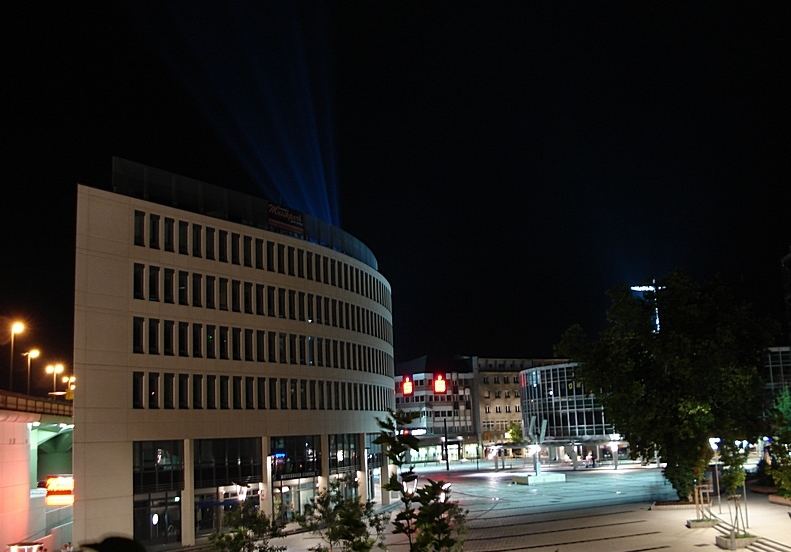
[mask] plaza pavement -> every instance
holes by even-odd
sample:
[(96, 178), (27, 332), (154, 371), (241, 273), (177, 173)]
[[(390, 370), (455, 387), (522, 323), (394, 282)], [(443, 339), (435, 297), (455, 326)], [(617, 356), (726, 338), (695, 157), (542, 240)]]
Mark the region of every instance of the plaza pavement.
[[(467, 523), (469, 531), (463, 548), (472, 552), (500, 552), (522, 550), (545, 552), (635, 552), (653, 550), (689, 551), (702, 550), (717, 550), (715, 543), (716, 528), (687, 529), (685, 521), (695, 517), (694, 509), (650, 509), (655, 501), (674, 500), (675, 493), (656, 467), (644, 467), (634, 463), (621, 463), (616, 471), (611, 464), (575, 471), (564, 465), (544, 466), (546, 470), (566, 472), (567, 482), (535, 486), (514, 485), (511, 481), (513, 474), (532, 471), (532, 466), (523, 466), (519, 460), (512, 468), (493, 470), (493, 463), (480, 464), (477, 471), (474, 462), (452, 464), (450, 472), (437, 465), (417, 467), (422, 478), (443, 479), (452, 483), (452, 497), (468, 510)], [(766, 496), (748, 492), (747, 511), (750, 532), (763, 538), (752, 550), (791, 552), (791, 508), (769, 503)], [(299, 533), (275, 540), (273, 544), (286, 545), (289, 551), (305, 551), (319, 542), (311, 534)], [(399, 552), (408, 550), (405, 538), (389, 535), (386, 542), (389, 550)], [(713, 513), (725, 521), (729, 520), (727, 502), (723, 502), (720, 515), (715, 497)]]

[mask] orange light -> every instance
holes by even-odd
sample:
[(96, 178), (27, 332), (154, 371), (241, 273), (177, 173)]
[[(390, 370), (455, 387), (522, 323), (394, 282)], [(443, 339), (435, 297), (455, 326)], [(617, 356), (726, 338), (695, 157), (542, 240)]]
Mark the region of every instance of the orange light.
[(414, 394), (413, 393), (413, 382), (408, 378), (410, 377), (405, 377), (405, 378), (402, 385), (402, 394), (405, 396)]
[(434, 379), (434, 384), (433, 386), (435, 394), (446, 394), (446, 381), (442, 375), (437, 375)]
[(67, 495), (47, 495), (45, 498), (45, 504), (48, 506), (66, 506), (73, 505), (74, 501), (74, 496), (71, 494)]
[(72, 476), (62, 476), (51, 476), (46, 479), (46, 485), (47, 495), (55, 495), (72, 494), (74, 490), (74, 480)]

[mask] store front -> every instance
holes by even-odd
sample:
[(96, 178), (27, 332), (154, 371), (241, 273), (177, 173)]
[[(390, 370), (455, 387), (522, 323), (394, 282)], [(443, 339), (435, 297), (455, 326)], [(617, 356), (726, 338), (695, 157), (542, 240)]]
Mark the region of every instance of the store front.
[(304, 436), (272, 437), (270, 442), (271, 457), (272, 487), (271, 491), (273, 516), (286, 523), (294, 521), (297, 515), (305, 514), (305, 508), (315, 496), (317, 487), (321, 461), (320, 440), (318, 435)]

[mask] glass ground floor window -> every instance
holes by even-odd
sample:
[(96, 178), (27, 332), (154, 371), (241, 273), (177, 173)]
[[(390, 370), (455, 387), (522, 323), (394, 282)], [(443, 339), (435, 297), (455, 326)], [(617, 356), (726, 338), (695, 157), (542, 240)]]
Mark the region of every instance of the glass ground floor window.
[(138, 494), (134, 495), (133, 527), (135, 539), (147, 546), (181, 542), (181, 514), (180, 491), (170, 491), (168, 492)]
[(273, 517), (287, 523), (295, 521), (297, 515), (301, 515), (305, 513), (305, 508), (315, 496), (318, 479), (317, 477), (303, 477), (305, 478), (283, 479), (273, 482), (272, 494), (273, 506)]
[(204, 536), (223, 528), (223, 519), (226, 514), (236, 508), (246, 500), (251, 501), (256, 507), (260, 507), (260, 496), (261, 484), (255, 483), (247, 485), (234, 485), (222, 486), (215, 488), (195, 490), (195, 536)]

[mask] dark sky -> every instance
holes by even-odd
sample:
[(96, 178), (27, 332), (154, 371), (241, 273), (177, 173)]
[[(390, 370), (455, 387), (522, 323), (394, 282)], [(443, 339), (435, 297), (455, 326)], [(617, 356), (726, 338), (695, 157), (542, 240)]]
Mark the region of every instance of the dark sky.
[(702, 280), (718, 274), (733, 282), (767, 314), (782, 317), (779, 260), (791, 243), (789, 153), (788, 7), (626, 3), (366, 2), (234, 3), (232, 9), (216, 3), (117, 3), (91, 8), (74, 4), (9, 12), (5, 39), (7, 111), (2, 218), (6, 232), (0, 315), (26, 317), (33, 330), (18, 346), (41, 345), (47, 357), (71, 358), (75, 182), (106, 183), (112, 154), (231, 188), (328, 201), (343, 227), (371, 247), (393, 289), (396, 360), (402, 361), (431, 351), (510, 356), (548, 356), (563, 329), (577, 321), (594, 331), (602, 324), (608, 288), (624, 282), (637, 283), (683, 268)]

